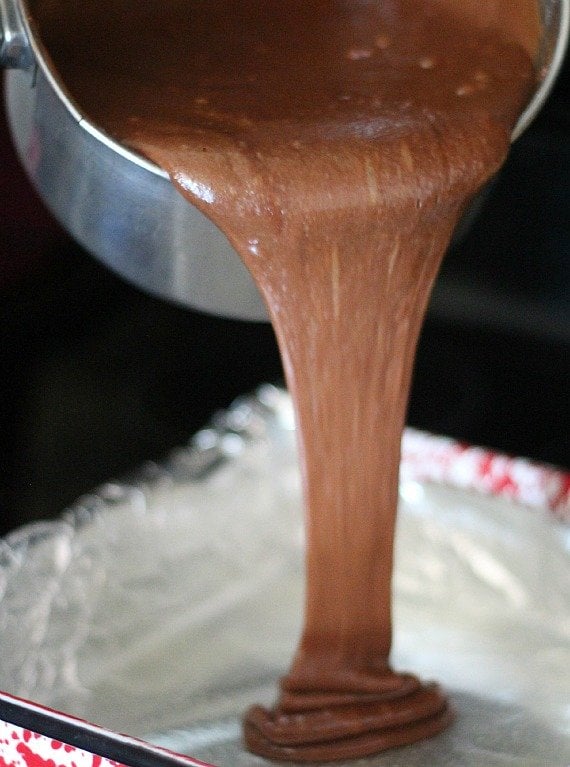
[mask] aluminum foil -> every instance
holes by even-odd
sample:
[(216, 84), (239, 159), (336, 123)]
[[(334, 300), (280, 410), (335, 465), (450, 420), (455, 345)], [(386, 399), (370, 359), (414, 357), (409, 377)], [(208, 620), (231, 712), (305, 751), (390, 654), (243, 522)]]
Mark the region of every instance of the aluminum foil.
[[(255, 396), (242, 399), (161, 466), (150, 464), (125, 482), (109, 484), (83, 498), (59, 520), (27, 526), (0, 542), (0, 689), (189, 755), (219, 767), (258, 767), (269, 763), (242, 750), (239, 716), (250, 703), (273, 701), (278, 677), (287, 669), (299, 635), (303, 596), (303, 523), (291, 404), (285, 391), (265, 386)], [(410, 471), (402, 475), (394, 593), (395, 629), (392, 665), (444, 683), (457, 711), (456, 723), (438, 738), (349, 764), (375, 765), (570, 765), (570, 527), (540, 508), (531, 509), (513, 501), (414, 477)]]

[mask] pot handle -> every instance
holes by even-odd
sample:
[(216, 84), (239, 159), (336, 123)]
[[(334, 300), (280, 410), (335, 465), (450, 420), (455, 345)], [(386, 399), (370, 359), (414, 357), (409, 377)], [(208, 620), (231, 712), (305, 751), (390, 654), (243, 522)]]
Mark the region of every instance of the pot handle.
[(0, 0), (0, 67), (26, 69), (34, 63), (34, 59), (19, 0)]

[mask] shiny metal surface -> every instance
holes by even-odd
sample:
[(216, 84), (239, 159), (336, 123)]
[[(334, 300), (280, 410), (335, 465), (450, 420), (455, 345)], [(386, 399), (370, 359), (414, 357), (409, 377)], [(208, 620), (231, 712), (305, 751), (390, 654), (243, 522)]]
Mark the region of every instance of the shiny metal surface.
[(6, 85), (7, 111), (12, 135), (20, 158), (34, 185), (56, 217), (80, 244), (127, 280), (156, 295), (226, 316), (264, 317), (264, 309), (258, 293), (246, 270), (222, 233), (176, 191), (165, 174), (112, 142), (68, 107), (46, 77), (44, 70), (31, 68), (9, 72)]
[[(22, 163), (35, 186), (54, 215), (80, 244), (124, 278), (151, 293), (206, 312), (249, 320), (266, 320), (266, 313), (262, 300), (247, 271), (225, 236), (202, 214), (183, 199), (174, 189), (164, 171), (122, 146), (91, 124), (68, 97), (51, 69), (40, 44), (29, 25), (29, 10), (25, 0), (0, 0), (2, 27), (0, 63), (6, 67), (6, 94), (8, 118), (14, 142)], [(570, 15), (570, 0), (540, 0), (545, 33), (537, 68), (542, 74), (541, 85), (515, 128), (513, 140), (523, 132), (540, 109), (550, 91), (563, 59), (567, 40)]]
[(19, 68), (25, 68), (31, 65), (33, 61), (32, 53), (21, 12), (21, 7), (13, 0), (0, 0), (0, 66)]
[(519, 120), (513, 132), (513, 140), (517, 139), (527, 128), (538, 114), (551, 91), (564, 59), (567, 50), (570, 27), (570, 2), (566, 0), (539, 0), (541, 19), (544, 32), (540, 47), (536, 68), (540, 75), (540, 84)]

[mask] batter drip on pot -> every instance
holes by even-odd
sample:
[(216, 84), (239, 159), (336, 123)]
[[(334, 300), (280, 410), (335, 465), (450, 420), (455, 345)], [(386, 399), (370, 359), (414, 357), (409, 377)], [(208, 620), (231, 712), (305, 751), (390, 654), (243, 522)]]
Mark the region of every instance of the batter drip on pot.
[(304, 630), (297, 653), (273, 710), (254, 707), (245, 716), (245, 740), (250, 749), (269, 758), (305, 761), (357, 758), (439, 733), (453, 718), (441, 689), (391, 669), (391, 579), (401, 437), (416, 346), (432, 284), (455, 227), (468, 202), (499, 168), (508, 150), (511, 130), (533, 86), (532, 52), (539, 31), (534, 0), (500, 0), (242, 0), (235, 2), (124, 0), (77, 5), (76, 0), (44, 0), (37, 8), (42, 35), (73, 96), (100, 126), (167, 169), (181, 192), (224, 231), (251, 272), (264, 298), (276, 333), (296, 414), (307, 519), (307, 582)]

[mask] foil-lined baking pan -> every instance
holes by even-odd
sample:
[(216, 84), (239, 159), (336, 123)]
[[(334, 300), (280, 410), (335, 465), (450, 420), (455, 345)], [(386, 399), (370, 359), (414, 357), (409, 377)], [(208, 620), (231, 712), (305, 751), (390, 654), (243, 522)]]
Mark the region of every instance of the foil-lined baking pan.
[[(149, 464), (127, 480), (109, 483), (81, 499), (58, 520), (25, 526), (0, 542), (0, 690), (145, 740), (219, 767), (259, 767), (268, 763), (243, 751), (239, 717), (250, 703), (273, 701), (277, 680), (287, 668), (299, 634), (303, 599), (303, 519), (292, 410), (287, 393), (266, 385), (253, 396), (242, 398), (161, 465)], [(439, 680), (449, 691), (458, 715), (453, 727), (432, 740), (352, 763), (371, 767), (407, 765), (570, 765), (570, 578), (567, 559), (570, 546), (570, 482), (567, 473), (409, 430), (404, 435), (394, 591), (394, 667)]]

